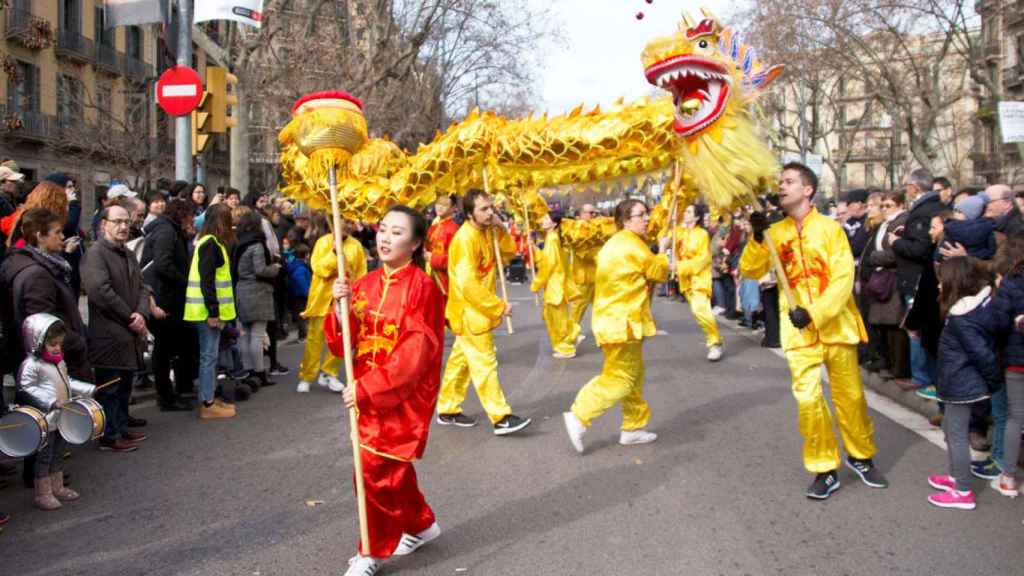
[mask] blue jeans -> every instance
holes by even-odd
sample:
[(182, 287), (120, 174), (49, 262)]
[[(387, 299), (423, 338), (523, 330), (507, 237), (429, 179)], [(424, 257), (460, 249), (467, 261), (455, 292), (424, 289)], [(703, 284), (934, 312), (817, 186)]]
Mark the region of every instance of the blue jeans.
[(910, 336), (911, 377), (914, 382), (923, 387), (935, 384), (936, 368), (936, 362), (934, 357), (925, 349), (921, 343), (920, 338)]
[(199, 338), (199, 371), (198, 375), (199, 385), (199, 399), (207, 404), (214, 401), (217, 378), (217, 371), (221, 330), (211, 327), (204, 322), (196, 322), (196, 327)]

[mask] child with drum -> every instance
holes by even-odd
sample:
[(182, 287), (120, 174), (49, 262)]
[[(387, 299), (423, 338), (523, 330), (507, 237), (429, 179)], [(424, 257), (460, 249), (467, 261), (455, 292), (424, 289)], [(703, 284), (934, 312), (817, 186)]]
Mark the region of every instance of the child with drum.
[[(49, 313), (37, 313), (26, 318), (23, 324), (23, 339), (28, 355), (19, 368), (17, 376), (17, 398), (19, 402), (35, 408), (45, 414), (45, 426), (40, 426), (48, 432), (38, 451), (35, 466), (35, 507), (44, 510), (55, 510), (61, 508), (61, 502), (78, 500), (79, 494), (63, 485), (62, 465), (65, 448), (64, 430), (56, 432), (63, 423), (62, 411), (72, 409), (71, 403), (75, 402), (75, 412), (89, 412), (99, 407), (80, 401), (78, 397), (91, 397), (95, 389), (93, 385), (70, 378), (63, 357), (63, 345), (66, 329), (62, 321)], [(103, 416), (100, 408), (98, 413), (85, 414), (91, 421), (99, 420), (99, 430), (102, 430)]]

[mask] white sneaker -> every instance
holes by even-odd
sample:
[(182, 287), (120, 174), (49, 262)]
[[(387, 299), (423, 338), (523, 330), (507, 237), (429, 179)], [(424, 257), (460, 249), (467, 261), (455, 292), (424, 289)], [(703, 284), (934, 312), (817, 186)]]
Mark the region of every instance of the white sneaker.
[(713, 314), (717, 316), (721, 315), (725, 312), (725, 308), (723, 307), (717, 306), (712, 309)]
[(297, 393), (307, 393), (310, 391), (311, 383), (303, 380), (298, 383), (296, 390)]
[(723, 353), (721, 345), (714, 345), (709, 348), (707, 356), (707, 360), (714, 362), (719, 361), (722, 357)]
[(581, 333), (577, 336), (576, 340), (576, 344), (578, 344), (586, 340), (586, 335), (582, 333)]
[(552, 354), (552, 357), (556, 359), (571, 359), (576, 357), (576, 353), (575, 352), (570, 354), (560, 353), (556, 352)]
[(657, 439), (657, 435), (658, 434), (641, 429), (640, 430), (622, 431), (620, 435), (619, 443), (622, 445), (635, 445), (651, 443)]
[(402, 556), (410, 554), (425, 544), (439, 537), (442, 531), (436, 521), (431, 526), (416, 535), (403, 534), (398, 545), (392, 554), (395, 556)]
[(349, 566), (345, 573), (345, 576), (373, 576), (380, 568), (380, 562), (375, 558), (368, 556), (363, 556), (358, 554), (349, 560)]
[(587, 429), (573, 412), (569, 411), (563, 413), (563, 417), (565, 425), (570, 441), (577, 452), (582, 454), (584, 452), (583, 437)]
[(322, 387), (326, 387), (331, 391), (337, 393), (343, 392), (346, 386), (346, 384), (334, 376), (325, 373), (321, 373), (318, 378), (318, 384)]

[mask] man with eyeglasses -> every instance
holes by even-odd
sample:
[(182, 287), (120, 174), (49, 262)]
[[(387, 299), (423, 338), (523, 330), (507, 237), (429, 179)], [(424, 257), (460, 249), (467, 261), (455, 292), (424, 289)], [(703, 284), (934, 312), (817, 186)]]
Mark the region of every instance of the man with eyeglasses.
[(136, 450), (139, 443), (146, 439), (146, 434), (128, 431), (128, 407), (134, 375), (143, 365), (143, 353), (146, 344), (147, 320), (150, 314), (150, 293), (144, 284), (138, 262), (126, 247), (130, 232), (131, 218), (129, 211), (119, 202), (114, 202), (100, 212), (99, 229), (101, 236), (88, 250), (83, 268), (83, 282), (88, 299), (89, 334), (88, 345), (90, 358), (95, 370), (96, 382), (101, 384), (114, 383), (97, 391), (96, 398), (102, 404), (106, 417), (106, 426), (99, 444), (102, 451), (127, 452)]
[[(574, 286), (571, 290), (570, 303), (572, 319), (576, 327), (577, 343), (585, 339), (582, 329), (583, 318), (589, 306), (593, 303), (595, 290), (596, 258), (599, 248), (584, 251), (572, 250), (572, 279)], [(582, 221), (591, 221), (600, 214), (594, 204), (586, 203), (580, 209), (578, 218)]]

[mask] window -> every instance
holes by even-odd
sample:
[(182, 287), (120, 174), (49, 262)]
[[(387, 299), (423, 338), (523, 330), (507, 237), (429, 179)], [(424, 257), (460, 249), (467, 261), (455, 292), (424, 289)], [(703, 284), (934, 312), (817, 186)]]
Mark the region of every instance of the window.
[(96, 104), (97, 124), (101, 131), (105, 131), (109, 130), (112, 117), (112, 86), (110, 82), (98, 79), (96, 84), (97, 100)]
[(80, 80), (72, 76), (63, 74), (58, 77), (57, 104), (57, 114), (58, 126), (63, 129), (73, 128), (82, 122), (82, 85)]
[(875, 165), (871, 163), (866, 163), (864, 169), (864, 181), (865, 187), (871, 187), (876, 185), (875, 174)]
[(133, 58), (141, 61), (143, 58), (143, 49), (142, 40), (143, 36), (141, 28), (137, 26), (131, 26), (126, 28), (126, 42), (127, 54), (129, 58)]
[(7, 105), (9, 113), (38, 113), (40, 106), (40, 77), (38, 68), (31, 64), (17, 61), (19, 83), (8, 79), (8, 100)]
[(77, 34), (81, 34), (81, 9), (80, 0), (59, 0), (58, 8), (59, 13), (58, 18), (59, 24), (59, 28), (64, 31), (72, 32)]
[(96, 6), (94, 12), (94, 35), (96, 43), (108, 47), (114, 47), (114, 28), (107, 28), (105, 21), (104, 10), (102, 6)]

